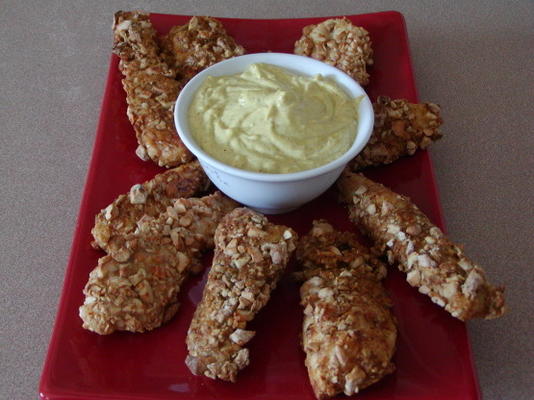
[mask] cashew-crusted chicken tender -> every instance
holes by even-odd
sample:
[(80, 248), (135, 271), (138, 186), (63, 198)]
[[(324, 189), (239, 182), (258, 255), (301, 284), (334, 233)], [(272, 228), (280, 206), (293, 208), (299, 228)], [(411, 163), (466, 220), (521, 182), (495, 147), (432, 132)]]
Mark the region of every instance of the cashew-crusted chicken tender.
[(305, 362), (314, 392), (318, 399), (325, 399), (344, 393), (349, 396), (378, 381), (395, 369), (391, 359), (395, 350), (397, 331), (395, 319), (391, 311), (392, 304), (381, 282), (387, 273), (383, 264), (371, 254), (369, 249), (359, 243), (353, 233), (335, 231), (329, 223), (320, 220), (314, 222), (311, 232), (300, 240), (297, 249), (297, 260), (304, 270), (298, 274), (304, 282), (300, 290), (301, 304), (304, 308), (302, 343), (306, 356)]
[(137, 156), (145, 161), (149, 159), (161, 166), (171, 167), (191, 161), (194, 157), (181, 141), (176, 131), (173, 119), (173, 108), (177, 97), (182, 87), (182, 83), (173, 79), (157, 74), (149, 74), (144, 71), (139, 71), (126, 76), (122, 81), (128, 105), (127, 112), (128, 117), (134, 129), (139, 146), (136, 151)]
[(397, 194), (378, 183), (372, 181), (359, 174), (355, 174), (345, 170), (338, 183), (342, 201), (349, 205), (350, 217), (375, 243), (377, 249), (385, 254), (390, 264), (397, 264), (399, 269), (407, 274), (407, 282), (431, 298), (433, 302), (444, 308), (453, 316), (463, 321), (475, 318), (491, 319), (501, 316), (505, 312), (504, 297), (504, 288), (492, 286), (487, 280), (484, 271), (472, 261), (464, 255), (462, 248), (449, 240), (438, 227), (431, 223), (427, 216), (406, 197)]
[(249, 350), (244, 346), (254, 336), (255, 332), (246, 328), (247, 323), (264, 307), (284, 270), (295, 247), (297, 236), (295, 232), (287, 227), (269, 223), (264, 216), (246, 208), (239, 208), (225, 216), (217, 228), (215, 235), (215, 254), (202, 299), (196, 310), (188, 332), (186, 341), (189, 353), (186, 359), (186, 364), (193, 374), (234, 382), (239, 371), (249, 364)]
[(175, 199), (183, 197), (190, 197), (204, 192), (209, 187), (209, 181), (199, 163), (195, 161), (157, 175), (152, 179), (140, 184), (133, 185), (129, 193), (118, 196), (116, 200), (100, 212), (95, 218), (95, 225), (91, 231), (95, 240), (93, 246), (101, 248), (110, 254), (118, 261), (126, 261), (127, 254), (123, 254), (125, 236), (131, 233), (136, 229), (138, 221), (143, 217), (156, 217), (172, 205)]
[(137, 11), (131, 12), (118, 11), (115, 15), (113, 27), (114, 37), (114, 43), (113, 50), (120, 58), (119, 68), (125, 76), (122, 82), (125, 90), (128, 107), (127, 114), (134, 128), (139, 146), (136, 151), (137, 155), (145, 161), (149, 159), (161, 166), (170, 167), (176, 166), (192, 160), (193, 156), (185, 147), (176, 133), (173, 120), (173, 106), (184, 83), (174, 79), (177, 73), (175, 66), (169, 66), (166, 61), (169, 57), (159, 48), (157, 34), (149, 19), (149, 14)]
[(226, 59), (244, 54), (244, 48), (236, 43), (234, 39), (228, 35), (222, 23), (216, 19), (209, 17), (193, 16), (187, 24), (173, 27), (163, 39), (162, 44), (166, 51), (174, 57), (174, 64), (180, 71), (183, 80), (186, 81), (202, 70), (218, 62)]
[(136, 232), (125, 235), (124, 248), (120, 262), (107, 254), (99, 260), (98, 265), (89, 275), (89, 279), (84, 289), (85, 300), (79, 311), (84, 328), (103, 335), (119, 330), (135, 332), (145, 332), (158, 327), (174, 316), (178, 309), (177, 297), (182, 283), (190, 272), (198, 272), (201, 266), (199, 258), (202, 252), (213, 247), (213, 236), (217, 225), (224, 215), (236, 207), (236, 203), (218, 192), (202, 198), (178, 199), (157, 218), (146, 217), (139, 221)]
[(442, 134), (439, 130), (442, 123), (439, 106), (433, 103), (411, 103), (402, 99), (393, 100), (385, 96), (380, 96), (373, 105), (375, 117), (373, 132), (369, 141), (360, 154), (351, 161), (349, 165), (354, 172), (368, 167), (389, 164), (402, 157), (413, 155), (419, 149), (425, 149), (433, 142), (441, 138)]
[(153, 74), (160, 75), (172, 78), (176, 77), (176, 71), (167, 64), (162, 56), (158, 43), (157, 34), (150, 21), (148, 13), (137, 11), (128, 12), (126, 11), (118, 11), (114, 16), (114, 20), (112, 29), (114, 36), (113, 53), (120, 57), (120, 62), (119, 67), (122, 73), (126, 76), (139, 71), (144, 71), (149, 74)]
[(369, 75), (366, 67), (373, 64), (373, 52), (370, 39), (369, 34), (364, 28), (353, 25), (347, 18), (339, 18), (337, 19), (329, 19), (316, 25), (309, 25), (303, 28), (302, 36), (295, 44), (294, 50), (295, 54), (312, 57), (338, 68), (352, 77), (362, 85), (367, 85), (369, 82)]

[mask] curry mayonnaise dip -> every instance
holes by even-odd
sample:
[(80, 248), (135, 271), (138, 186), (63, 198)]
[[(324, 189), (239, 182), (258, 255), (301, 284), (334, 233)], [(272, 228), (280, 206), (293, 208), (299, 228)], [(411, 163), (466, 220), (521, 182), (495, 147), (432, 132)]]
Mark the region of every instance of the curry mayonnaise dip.
[(320, 75), (309, 77), (297, 75), (274, 65), (257, 63), (250, 65), (244, 72), (234, 75), (214, 77), (207, 77), (196, 92), (188, 112), (189, 127), (193, 138), (204, 151), (221, 162), (245, 170), (268, 173), (289, 173), (315, 168), (328, 163), (343, 155), (353, 144), (357, 131), (359, 99), (352, 98), (333, 81)]

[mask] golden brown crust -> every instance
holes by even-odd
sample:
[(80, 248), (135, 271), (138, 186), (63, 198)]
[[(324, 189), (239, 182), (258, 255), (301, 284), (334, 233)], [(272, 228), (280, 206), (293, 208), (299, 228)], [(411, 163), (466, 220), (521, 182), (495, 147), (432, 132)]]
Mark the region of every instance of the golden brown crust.
[(95, 218), (95, 225), (91, 231), (95, 240), (94, 245), (115, 256), (116, 259), (121, 260), (120, 254), (125, 236), (131, 233), (136, 229), (138, 221), (145, 217), (156, 217), (172, 205), (175, 199), (183, 197), (190, 197), (201, 193), (207, 189), (209, 182), (199, 163), (195, 161), (157, 175), (152, 179), (140, 184), (133, 185), (129, 193), (118, 196), (116, 200), (100, 212)]
[(419, 149), (425, 149), (434, 141), (439, 140), (442, 136), (439, 128), (442, 123), (439, 106), (432, 103), (411, 103), (402, 99), (393, 100), (385, 96), (380, 96), (373, 105), (375, 117), (373, 132), (369, 142), (359, 155), (350, 162), (350, 167), (354, 172), (368, 167), (389, 164), (404, 156), (411, 156)]
[(157, 34), (150, 21), (149, 14), (141, 11), (118, 11), (114, 16), (114, 20), (112, 28), (114, 36), (113, 53), (117, 55), (121, 59), (120, 64), (120, 70), (126, 76), (136, 72), (143, 71), (149, 74), (153, 74), (160, 75), (172, 78), (176, 77), (176, 71), (169, 66), (163, 59), (157, 41)]
[(335, 231), (332, 226), (324, 221), (314, 221), (314, 226), (310, 233), (300, 240), (297, 251), (297, 259), (304, 269), (302, 275), (305, 280), (301, 288), (301, 304), (304, 308), (302, 342), (306, 357), (305, 361), (312, 386), (317, 399), (326, 399), (341, 393), (352, 395), (381, 379), (395, 369), (391, 359), (395, 350), (397, 331), (394, 317), (390, 309), (392, 304), (381, 283), (386, 271), (384, 265), (370, 253), (369, 249), (359, 243), (353, 233)]
[(346, 170), (338, 182), (342, 201), (349, 205), (350, 217), (375, 243), (377, 249), (388, 257), (389, 263), (398, 265), (399, 269), (407, 274), (408, 283), (430, 297), (432, 301), (444, 308), (453, 316), (464, 321), (473, 318), (484, 318), (489, 319), (499, 317), (505, 312), (504, 297), (504, 288), (492, 286), (486, 279), (484, 270), (464, 255), (462, 248), (449, 240), (408, 198), (395, 193), (382, 185), (372, 181), (359, 174), (355, 174)]
[(302, 37), (295, 43), (294, 54), (302, 55), (314, 58), (334, 66), (345, 72), (356, 80), (362, 85), (369, 84), (369, 75), (367, 72), (366, 67), (373, 64), (373, 53), (369, 34), (364, 28), (353, 25), (347, 18), (339, 18), (337, 19), (329, 19), (316, 25), (309, 25), (303, 28), (303, 32)]
[(98, 265), (90, 274), (89, 279), (84, 289), (85, 301), (79, 309), (84, 328), (100, 334), (109, 334), (117, 330), (136, 332), (143, 332), (154, 329), (170, 319), (178, 309), (177, 297), (182, 283), (190, 272), (197, 272), (200, 268), (199, 258), (202, 252), (213, 247), (213, 235), (217, 224), (225, 214), (236, 207), (236, 203), (218, 192), (212, 195), (201, 198), (177, 199), (157, 218), (146, 217), (138, 221), (136, 231), (125, 236), (120, 253), (120, 261), (108, 254), (99, 260)]
[(174, 61), (174, 65), (180, 72), (182, 80), (186, 81), (202, 70), (218, 62), (226, 59), (244, 54), (244, 48), (236, 43), (234, 39), (228, 35), (222, 24), (219, 20), (209, 17), (193, 16), (187, 24), (173, 27), (169, 32), (162, 40), (162, 46), (165, 50), (167, 54), (171, 54)]
[(132, 125), (148, 125), (159, 117), (163, 118), (167, 118), (172, 111), (176, 99), (181, 89), (181, 85), (178, 81), (154, 74), (147, 74), (143, 72), (136, 72), (131, 75), (123, 79), (123, 86), (127, 96), (126, 98), (128, 105), (128, 116)]
[(249, 352), (245, 345), (256, 333), (246, 329), (247, 323), (264, 307), (284, 270), (295, 247), (296, 233), (287, 227), (269, 223), (264, 216), (246, 208), (239, 208), (227, 215), (218, 226), (215, 235), (215, 254), (202, 299), (196, 310), (187, 335), (188, 355), (185, 362), (193, 374), (234, 382), (239, 371), (249, 364)]
[(137, 11), (129, 12), (120, 11), (115, 14), (113, 27), (114, 39), (113, 50), (120, 58), (119, 68), (125, 77), (122, 82), (125, 90), (128, 107), (127, 114), (134, 128), (139, 145), (136, 154), (143, 160), (151, 160), (161, 166), (168, 167), (173, 167), (192, 160), (193, 156), (182, 143), (175, 129), (173, 119), (173, 108), (177, 97), (184, 83), (174, 79), (178, 73), (175, 65), (171, 66), (167, 63), (168, 57), (159, 47), (157, 34), (150, 21), (149, 14)]
[(336, 269), (354, 269), (363, 275), (371, 274), (377, 279), (384, 279), (387, 273), (386, 269), (382, 261), (375, 255), (371, 253), (370, 249), (360, 243), (355, 234), (347, 232), (342, 232), (336, 231), (326, 220), (314, 220), (312, 228), (308, 235), (302, 238), (299, 242), (296, 253), (299, 263), (302, 268), (302, 272), (297, 272), (296, 275), (301, 280), (310, 278), (317, 273), (324, 273), (329, 270)]
[(127, 115), (134, 128), (139, 146), (136, 154), (143, 160), (149, 159), (161, 166), (172, 167), (191, 161), (194, 157), (180, 140), (175, 127), (173, 117), (173, 109), (175, 102), (182, 87), (182, 83), (162, 75), (146, 73), (144, 70), (127, 75), (122, 81), (128, 105)]

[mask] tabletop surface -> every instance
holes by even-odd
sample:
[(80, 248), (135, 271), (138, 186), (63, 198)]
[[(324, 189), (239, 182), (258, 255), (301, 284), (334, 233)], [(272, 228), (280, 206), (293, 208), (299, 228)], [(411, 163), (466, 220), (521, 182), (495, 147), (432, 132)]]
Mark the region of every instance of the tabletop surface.
[(499, 320), (468, 322), (476, 367), (484, 399), (534, 399), (534, 320), (532, 316), (534, 283), (529, 268), (534, 262), (533, 229), (534, 112), (531, 103), (534, 90), (534, 1), (441, 2), (437, 1), (264, 1), (250, 2), (245, 0), (160, 2), (156, 1), (25, 1), (5, 0), (0, 3), (0, 97), (0, 185), (1, 246), (0, 251), (0, 399), (37, 399), (37, 386), (53, 324), (97, 124), (110, 55), (112, 14), (119, 9), (141, 9), (161, 13), (251, 18), (284, 18), (354, 14), (391, 10), (401, 11), (406, 19), (419, 98), (442, 105), (444, 138), (430, 148), (450, 238), (465, 245), (466, 252), (484, 267), (493, 283), (505, 284), (509, 313)]

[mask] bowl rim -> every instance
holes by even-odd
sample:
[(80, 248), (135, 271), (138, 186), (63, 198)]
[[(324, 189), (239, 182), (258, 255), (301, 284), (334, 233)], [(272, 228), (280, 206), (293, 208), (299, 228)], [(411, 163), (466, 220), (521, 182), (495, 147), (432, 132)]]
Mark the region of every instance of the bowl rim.
[[(358, 154), (367, 145), (372, 133), (374, 122), (374, 114), (372, 104), (363, 87), (346, 73), (330, 65), (309, 57), (286, 53), (266, 52), (268, 53), (253, 53), (231, 58), (217, 63), (205, 69), (196, 75), (182, 88), (176, 101), (173, 113), (177, 133), (183, 143), (198, 159), (227, 174), (250, 180), (270, 182), (289, 182), (309, 179), (329, 173), (344, 166)], [(188, 123), (179, 117), (180, 111), (185, 107), (189, 107), (195, 92), (206, 77), (213, 74), (219, 77), (230, 73), (214, 74), (219, 69), (232, 64), (242, 65), (234, 73), (238, 73), (253, 63), (274, 63), (281, 58), (292, 59), (297, 62), (303, 62), (309, 65), (316, 65), (328, 70), (329, 77), (333, 76), (337, 84), (346, 91), (356, 90), (362, 98), (359, 104), (358, 111), (359, 117), (358, 121), (357, 134), (351, 147), (337, 159), (318, 167), (301, 171), (288, 173), (265, 173), (246, 170), (231, 166), (216, 159), (201, 149), (192, 137), (188, 129)], [(298, 64), (290, 68), (278, 65), (282, 68), (291, 70), (304, 75), (313, 76), (300, 68)], [(352, 87), (338, 81), (337, 77), (343, 77)], [(245, 60), (250, 62), (242, 64)]]

